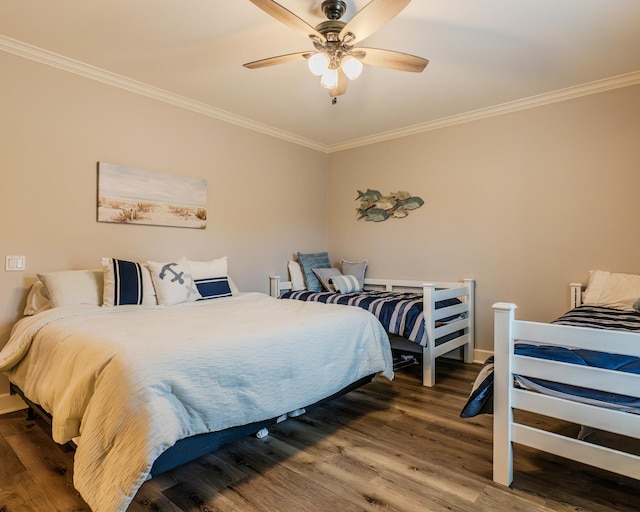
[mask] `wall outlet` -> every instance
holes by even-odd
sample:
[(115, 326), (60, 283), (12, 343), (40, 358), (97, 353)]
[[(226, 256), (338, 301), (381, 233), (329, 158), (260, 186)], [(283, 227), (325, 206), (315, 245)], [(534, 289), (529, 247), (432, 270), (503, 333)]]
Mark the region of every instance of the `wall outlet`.
[(24, 271), (26, 267), (26, 256), (6, 255), (5, 271)]

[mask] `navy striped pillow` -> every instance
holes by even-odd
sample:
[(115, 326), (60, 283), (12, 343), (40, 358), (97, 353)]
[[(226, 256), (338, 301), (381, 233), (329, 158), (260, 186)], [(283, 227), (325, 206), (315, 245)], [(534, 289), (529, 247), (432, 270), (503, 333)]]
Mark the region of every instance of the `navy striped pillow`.
[(114, 275), (114, 306), (125, 305), (141, 305), (143, 298), (142, 269), (140, 263), (115, 259), (112, 259)]
[(195, 284), (199, 292), (203, 299), (210, 299), (214, 298), (227, 297), (232, 295), (227, 276), (222, 277), (218, 277), (198, 279), (194, 279)]

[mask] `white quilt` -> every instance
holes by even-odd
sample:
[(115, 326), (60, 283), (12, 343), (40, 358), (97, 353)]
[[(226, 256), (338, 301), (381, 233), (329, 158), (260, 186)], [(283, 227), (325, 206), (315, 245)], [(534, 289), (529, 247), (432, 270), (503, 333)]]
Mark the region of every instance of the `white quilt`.
[(321, 400), (362, 377), (378, 372), (389, 379), (393, 378), (391, 354), (387, 334), (373, 315), (359, 308), (275, 299), (255, 292), (232, 297), (172, 306), (129, 306), (119, 307), (71, 306), (56, 308), (18, 321), (9, 341), (0, 353), (0, 368), (26, 395), (53, 415), (53, 439), (62, 444), (80, 435), (74, 463), (74, 485), (95, 512), (124, 511), (148, 475), (154, 460), (180, 438), (271, 418)]

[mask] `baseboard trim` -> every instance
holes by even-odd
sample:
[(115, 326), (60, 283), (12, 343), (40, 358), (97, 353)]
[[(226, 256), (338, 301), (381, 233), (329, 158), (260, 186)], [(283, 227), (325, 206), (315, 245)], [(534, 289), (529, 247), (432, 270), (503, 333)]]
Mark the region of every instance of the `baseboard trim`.
[(475, 349), (474, 352), (474, 363), (480, 363), (480, 364), (484, 363), (486, 359), (494, 354), (493, 351)]
[(19, 411), (27, 408), (27, 406), (21, 398), (17, 395), (12, 395), (8, 393), (0, 394), (0, 415), (7, 414), (13, 412)]

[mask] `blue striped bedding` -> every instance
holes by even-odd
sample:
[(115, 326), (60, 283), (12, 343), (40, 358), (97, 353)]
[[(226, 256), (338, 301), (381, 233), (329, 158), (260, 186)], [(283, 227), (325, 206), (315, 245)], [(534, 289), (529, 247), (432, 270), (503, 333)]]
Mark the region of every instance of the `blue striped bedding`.
[[(330, 292), (289, 291), (283, 294), (280, 298), (356, 306), (371, 312), (376, 316), (388, 333), (398, 335), (422, 346), (427, 346), (427, 337), (423, 309), (423, 295), (418, 293), (389, 292), (379, 291), (368, 291), (342, 294)], [(435, 309), (454, 305), (462, 303), (459, 299), (454, 298), (435, 302)], [(441, 319), (442, 324), (457, 317)], [(445, 342), (446, 337), (438, 341)]]
[[(514, 349), (516, 354), (632, 373), (640, 375), (640, 358), (616, 354), (578, 349), (572, 350), (564, 347), (544, 346), (516, 342)], [(640, 332), (640, 314), (610, 308), (591, 306), (583, 306), (573, 309), (553, 322), (564, 325), (631, 332)], [(541, 379), (526, 379), (516, 376), (516, 381), (524, 387), (561, 397), (579, 397), (580, 401), (640, 414), (640, 400), (636, 398), (546, 381)], [(490, 415), (493, 411), (493, 356), (486, 360), (474, 383), (470, 396), (462, 410), (460, 417), (467, 418), (486, 413)]]

